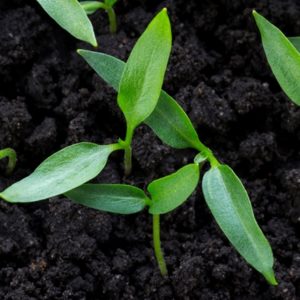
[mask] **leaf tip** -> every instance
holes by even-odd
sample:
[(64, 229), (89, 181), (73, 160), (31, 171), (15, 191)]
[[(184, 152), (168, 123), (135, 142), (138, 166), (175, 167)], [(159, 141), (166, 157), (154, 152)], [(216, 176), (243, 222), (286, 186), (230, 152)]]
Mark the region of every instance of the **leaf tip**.
[(275, 276), (273, 269), (272, 269), (268, 271), (263, 273), (264, 276), (268, 282), (270, 284), (274, 286), (277, 286), (278, 284), (278, 283)]

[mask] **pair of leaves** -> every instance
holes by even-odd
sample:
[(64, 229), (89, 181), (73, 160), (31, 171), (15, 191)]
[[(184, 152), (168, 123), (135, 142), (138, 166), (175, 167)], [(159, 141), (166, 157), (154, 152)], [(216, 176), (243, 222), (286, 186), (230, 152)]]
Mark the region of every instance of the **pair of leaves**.
[(9, 202), (14, 203), (23, 203), (34, 202), (65, 193), (66, 192), (89, 181), (100, 173), (104, 167), (110, 154), (116, 149), (114, 145), (108, 145), (102, 146), (92, 143), (83, 142), (69, 146), (57, 152), (45, 160), (32, 174), (9, 187), (0, 194), (0, 197)]
[(42, 7), (49, 15), (53, 19), (63, 28), (67, 31), (72, 35), (78, 39), (89, 43), (95, 47), (97, 47), (97, 43), (93, 27), (84, 9), (78, 1), (79, 0), (37, 0)]
[(273, 73), (282, 89), (291, 100), (298, 105), (300, 105), (300, 54), (298, 50), (300, 49), (300, 41), (299, 37), (296, 37), (288, 39), (279, 29), (258, 13), (254, 11), (253, 14), (257, 25), (260, 31), (264, 50), (268, 61), (271, 67)]
[(195, 189), (197, 187), (199, 180), (199, 168), (198, 164), (190, 164), (183, 167), (176, 172), (165, 177), (155, 180), (148, 185), (147, 189), (150, 195), (151, 201), (147, 196), (143, 190), (129, 185), (113, 184), (86, 184), (64, 194), (74, 202), (96, 209), (109, 212), (124, 214), (130, 214), (138, 212), (144, 209), (147, 204), (150, 207), (148, 211), (152, 214), (164, 214), (173, 210), (185, 202)]
[[(172, 97), (162, 90), (157, 104), (150, 116), (144, 121), (157, 135), (163, 142), (175, 148), (181, 149), (186, 148), (194, 148), (200, 151), (200, 142), (197, 134), (189, 118), (183, 110)], [(78, 52), (85, 60), (96, 72), (104, 80), (116, 90), (118, 91), (119, 86), (124, 68), (126, 64), (122, 61), (112, 56), (106, 54), (85, 50), (78, 50)]]
[[(264, 275), (267, 280), (272, 284), (276, 284), (276, 280), (272, 269), (273, 265), (273, 257), (271, 248), (265, 237), (256, 222), (248, 195), (241, 182), (231, 169), (227, 166), (220, 165), (212, 169), (205, 174), (203, 184), (203, 188), (205, 199), (213, 214), (217, 222), (237, 251), (245, 258), (247, 262)], [(199, 150), (199, 146), (200, 142), (197, 134), (189, 118), (175, 100), (165, 92), (161, 91), (160, 97), (157, 105), (153, 112), (144, 122), (150, 126), (163, 142), (175, 148), (194, 148)], [(105, 54), (82, 50), (77, 51), (97, 73), (101, 77), (117, 91), (123, 69), (125, 64), (121, 60)], [(157, 200), (161, 207), (155, 212), (160, 213), (170, 210), (163, 210), (163, 206), (165, 202), (164, 195), (161, 195), (161, 201)], [(203, 162), (206, 158), (201, 155), (194, 161)], [(171, 193), (173, 188), (179, 183), (175, 182), (167, 193)], [(181, 178), (186, 185), (189, 185), (189, 180)], [(176, 206), (171, 206), (173, 210)]]

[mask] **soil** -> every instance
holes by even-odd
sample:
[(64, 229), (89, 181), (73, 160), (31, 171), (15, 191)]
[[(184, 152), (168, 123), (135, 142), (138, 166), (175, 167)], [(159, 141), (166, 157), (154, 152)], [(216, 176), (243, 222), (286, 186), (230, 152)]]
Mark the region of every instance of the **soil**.
[[(275, 287), (269, 286), (261, 275), (248, 266), (230, 245), (216, 224), (204, 201), (200, 187), (186, 203), (175, 211), (162, 217), (162, 241), (170, 276), (164, 279), (160, 276), (153, 254), (151, 239), (151, 219), (146, 212), (129, 216), (123, 216), (104, 213), (76, 205), (61, 196), (37, 203), (25, 205), (11, 205), (0, 201), (0, 300), (15, 300), (53, 299), (57, 300), (98, 299), (201, 299), (205, 300), (244, 299), (300, 299), (300, 111), (283, 93), (272, 75), (265, 58), (251, 12), (254, 7), (282, 29), (289, 36), (300, 35), (300, 3), (296, 0), (242, 0), (236, 1), (218, 0), (177, 0), (157, 1), (120, 0), (116, 7), (120, 31), (115, 35), (109, 34), (106, 15), (101, 11), (92, 16), (101, 51), (126, 59), (134, 43), (156, 12), (164, 6), (168, 7), (173, 29), (174, 43), (164, 87), (183, 106), (198, 130), (201, 140), (209, 146), (220, 160), (230, 165), (242, 179), (251, 197), (256, 217), (272, 246), (275, 258), (275, 270), (279, 285)], [(56, 25), (34, 1), (2, 0), (0, 6), (0, 148), (13, 147), (18, 153), (18, 167), (11, 177), (4, 176), (5, 161), (0, 161), (0, 190), (31, 173), (40, 162), (52, 153), (67, 145), (82, 141), (109, 143), (124, 135), (124, 120), (116, 104), (116, 93), (99, 78), (74, 51), (78, 48), (91, 48), (84, 43), (77, 41)], [(94, 182), (128, 183), (143, 187), (153, 179), (170, 173), (193, 159), (195, 152), (173, 150), (159, 141), (147, 126), (141, 126), (136, 132), (134, 143), (134, 171), (128, 179), (123, 177), (121, 154), (114, 154), (103, 173)]]

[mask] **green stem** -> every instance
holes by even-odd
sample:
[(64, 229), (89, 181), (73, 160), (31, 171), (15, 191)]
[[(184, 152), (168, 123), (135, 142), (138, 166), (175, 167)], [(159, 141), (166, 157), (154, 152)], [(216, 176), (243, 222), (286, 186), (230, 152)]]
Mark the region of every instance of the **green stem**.
[(134, 131), (135, 130), (128, 126), (128, 123), (127, 125), (127, 129), (126, 134), (125, 141), (121, 141), (121, 144), (124, 150), (124, 168), (125, 174), (126, 176), (130, 175), (132, 168), (132, 149), (131, 145)]
[(0, 159), (6, 158), (7, 156), (8, 160), (8, 163), (6, 172), (9, 176), (11, 174), (15, 167), (17, 158), (15, 150), (14, 150), (10, 148), (5, 148), (7, 149), (0, 150)]
[(199, 140), (197, 144), (196, 146), (195, 144), (195, 149), (196, 149), (201, 152), (200, 153), (206, 157), (210, 164), (212, 168), (217, 167), (221, 164), (220, 163), (214, 155), (212, 151), (207, 147)]
[(155, 255), (160, 271), (163, 276), (167, 276), (169, 274), (168, 273), (161, 246), (160, 233), (160, 215), (153, 215), (153, 242)]
[(96, 10), (101, 9), (107, 9), (107, 5), (104, 3), (97, 1), (82, 1), (80, 3), (82, 7), (88, 15), (89, 14), (93, 14)]
[(110, 7), (106, 9), (107, 15), (108, 13), (109, 22), (110, 32), (112, 33), (116, 33), (117, 29), (117, 24), (116, 15), (114, 10), (113, 7)]

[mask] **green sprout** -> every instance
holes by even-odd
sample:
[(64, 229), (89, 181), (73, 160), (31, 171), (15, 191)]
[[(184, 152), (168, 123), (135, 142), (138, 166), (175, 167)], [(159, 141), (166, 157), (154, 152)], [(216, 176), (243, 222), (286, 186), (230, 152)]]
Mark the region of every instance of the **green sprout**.
[(48, 14), (54, 20), (63, 28), (76, 38), (83, 41), (89, 43), (95, 47), (97, 47), (97, 42), (94, 31), (93, 26), (89, 19), (87, 15), (91, 14), (100, 9), (104, 9), (108, 15), (110, 27), (110, 32), (115, 33), (117, 29), (117, 25), (115, 12), (113, 7), (117, 0), (105, 0), (104, 2), (96, 1), (84, 1), (80, 2), (77, 0), (36, 0)]
[(253, 11), (253, 15), (260, 31), (264, 50), (271, 69), (279, 84), (285, 93), (295, 104), (300, 105), (300, 80), (299, 82), (300, 74), (300, 37), (293, 37), (289, 38), (284, 35), (280, 29), (275, 26), (262, 16), (255, 11)]
[(1, 150), (0, 151), (0, 159), (8, 158), (8, 162), (6, 170), (7, 175), (10, 175), (13, 171), (15, 167), (17, 159), (16, 153), (15, 150), (14, 150), (10, 148), (6, 148)]
[[(202, 185), (204, 197), (209, 208), (216, 221), (230, 242), (245, 260), (265, 277), (272, 286), (277, 284), (273, 269), (274, 260), (271, 247), (257, 223), (255, 218), (249, 197), (241, 181), (230, 167), (219, 162), (211, 150), (202, 143), (188, 116), (173, 98), (162, 90), (157, 105), (151, 115), (144, 121), (166, 145), (179, 149), (190, 148), (195, 149), (198, 153), (193, 161), (200, 166), (206, 160), (210, 165), (211, 169), (204, 174)], [(173, 194), (173, 190), (185, 186), (188, 190), (193, 182), (188, 176), (177, 177), (166, 189), (160, 188), (162, 195), (153, 198), (148, 211), (153, 214), (153, 231), (156, 256), (163, 274), (165, 270), (163, 266), (161, 252), (157, 250), (159, 243), (159, 214), (167, 213), (177, 207), (176, 203), (183, 204)], [(123, 61), (103, 53), (84, 50), (77, 51), (95, 71), (101, 77), (116, 90), (118, 90), (123, 71), (126, 65)], [(101, 210), (100, 194), (94, 196), (98, 206)], [(74, 199), (80, 203), (89, 194), (87, 193), (81, 198)], [(74, 200), (72, 192), (66, 194), (70, 199)], [(160, 207), (156, 210), (155, 203), (159, 203)], [(170, 194), (169, 201), (164, 199)], [(80, 191), (82, 187), (78, 187), (76, 192)], [(151, 194), (151, 183), (148, 188)], [(160, 189), (155, 189), (156, 193)], [(174, 202), (174, 206), (169, 204)]]
[[(210, 169), (203, 175), (202, 188), (205, 200), (217, 223), (231, 243), (247, 262), (264, 276), (270, 284), (277, 285), (273, 269), (274, 260), (271, 248), (255, 219), (249, 197), (241, 181), (229, 166), (219, 162), (211, 150), (202, 143), (190, 119), (173, 98), (161, 89), (171, 48), (171, 31), (169, 19), (164, 8), (151, 22), (134, 47), (126, 63), (106, 54), (83, 50), (77, 51), (97, 73), (118, 92), (117, 102), (124, 114), (127, 126), (125, 139), (110, 145), (101, 145), (85, 142), (72, 145), (63, 149), (46, 159), (32, 174), (1, 192), (0, 198), (12, 203), (24, 203), (37, 201), (63, 194), (76, 203), (104, 211), (123, 214), (137, 213), (146, 208), (152, 216), (154, 251), (161, 273), (167, 276), (167, 269), (161, 246), (160, 233), (160, 215), (168, 213), (183, 204), (198, 186), (200, 170), (205, 161), (209, 163)], [(183, 167), (176, 172), (167, 176), (153, 181), (147, 187), (147, 192), (132, 186), (121, 184), (85, 184), (99, 174), (105, 166), (111, 152), (124, 151), (124, 164), (126, 175), (131, 171), (131, 143), (135, 128), (142, 123), (147, 124), (165, 144), (178, 149), (191, 148), (195, 150), (194, 162)]]

